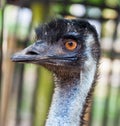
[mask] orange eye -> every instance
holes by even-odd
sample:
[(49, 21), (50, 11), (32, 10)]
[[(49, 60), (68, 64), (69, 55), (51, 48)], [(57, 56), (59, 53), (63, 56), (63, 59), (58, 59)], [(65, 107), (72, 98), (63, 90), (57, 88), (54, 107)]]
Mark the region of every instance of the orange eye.
[(65, 44), (66, 49), (70, 51), (74, 51), (72, 50), (76, 49), (77, 45), (77, 42), (74, 40), (67, 40)]

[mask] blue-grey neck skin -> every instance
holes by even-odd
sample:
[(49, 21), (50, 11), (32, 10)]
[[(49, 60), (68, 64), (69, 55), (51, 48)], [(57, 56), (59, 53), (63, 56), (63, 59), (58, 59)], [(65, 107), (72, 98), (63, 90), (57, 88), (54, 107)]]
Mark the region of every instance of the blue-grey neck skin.
[(80, 75), (81, 76), (66, 80), (63, 81), (58, 78), (55, 77), (55, 84), (56, 86), (55, 91), (53, 97), (52, 105), (51, 105), (47, 121), (45, 126), (78, 126), (81, 124), (81, 120), (80, 117), (81, 117), (88, 93), (90, 90), (92, 86), (92, 83), (94, 80), (95, 73), (96, 69), (96, 65), (93, 64), (91, 67), (87, 68), (83, 71), (81, 71)]

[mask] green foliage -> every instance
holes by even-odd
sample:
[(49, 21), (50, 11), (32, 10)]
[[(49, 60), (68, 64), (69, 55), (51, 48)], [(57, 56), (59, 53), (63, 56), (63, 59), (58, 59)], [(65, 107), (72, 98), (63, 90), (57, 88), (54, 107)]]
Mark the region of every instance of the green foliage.
[(118, 5), (119, 4), (119, 0), (106, 0), (105, 2), (108, 6), (112, 6), (113, 7)]
[(100, 5), (104, 3), (104, 0), (87, 0), (87, 2), (95, 5)]

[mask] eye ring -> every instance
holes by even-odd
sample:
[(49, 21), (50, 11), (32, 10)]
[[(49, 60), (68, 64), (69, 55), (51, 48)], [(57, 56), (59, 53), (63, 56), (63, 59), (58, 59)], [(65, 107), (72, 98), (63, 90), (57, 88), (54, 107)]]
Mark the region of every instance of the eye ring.
[(78, 44), (77, 43), (75, 40), (69, 39), (67, 40), (65, 40), (65, 48), (70, 51), (72, 51), (76, 49)]

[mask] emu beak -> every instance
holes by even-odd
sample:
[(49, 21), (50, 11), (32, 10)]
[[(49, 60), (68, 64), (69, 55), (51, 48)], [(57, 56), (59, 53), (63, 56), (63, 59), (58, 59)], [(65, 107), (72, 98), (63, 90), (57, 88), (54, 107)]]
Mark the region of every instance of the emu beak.
[(67, 55), (60, 55), (56, 47), (52, 46), (54, 47), (51, 46), (51, 49), (47, 44), (47, 42), (39, 41), (40, 42), (36, 42), (23, 50), (20, 52), (14, 54), (11, 58), (12, 61), (15, 62), (30, 63), (32, 63), (42, 65), (49, 64), (56, 65), (60, 65), (60, 66), (64, 65), (64, 62), (67, 62), (68, 64), (77, 60), (77, 57), (69, 55), (65, 56)]
[(46, 55), (45, 53), (46, 51), (45, 50), (47, 49), (47, 45), (43, 42), (37, 42), (33, 44), (23, 50), (19, 52), (14, 54), (11, 58), (12, 61), (15, 62), (19, 62), (34, 63), (43, 62), (43, 61), (48, 59), (47, 53)]

